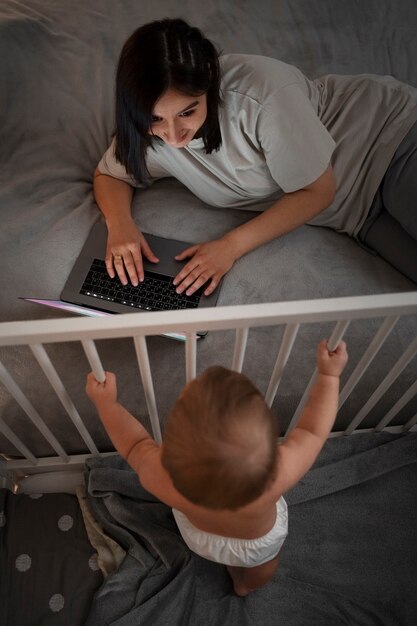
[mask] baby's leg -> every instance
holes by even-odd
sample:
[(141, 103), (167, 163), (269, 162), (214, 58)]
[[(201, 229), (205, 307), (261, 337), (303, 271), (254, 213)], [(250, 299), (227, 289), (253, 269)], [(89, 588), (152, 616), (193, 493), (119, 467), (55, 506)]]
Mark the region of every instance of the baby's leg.
[(280, 558), (278, 554), (275, 558), (261, 565), (249, 568), (227, 566), (227, 569), (232, 579), (235, 593), (239, 596), (246, 596), (251, 592), (261, 587), (271, 580), (279, 566)]

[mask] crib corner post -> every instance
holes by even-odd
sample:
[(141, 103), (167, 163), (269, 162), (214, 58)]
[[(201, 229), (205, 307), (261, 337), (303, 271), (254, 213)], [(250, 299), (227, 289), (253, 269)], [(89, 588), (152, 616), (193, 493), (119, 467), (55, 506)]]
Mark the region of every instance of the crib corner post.
[(16, 482), (14, 478), (13, 473), (8, 470), (6, 462), (0, 458), (0, 490), (5, 488), (15, 493), (16, 486)]

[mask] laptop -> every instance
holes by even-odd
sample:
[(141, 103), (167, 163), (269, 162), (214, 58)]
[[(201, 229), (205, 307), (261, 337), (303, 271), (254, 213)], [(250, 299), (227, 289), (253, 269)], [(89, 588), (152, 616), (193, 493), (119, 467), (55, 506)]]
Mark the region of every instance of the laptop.
[(156, 265), (143, 258), (145, 274), (145, 280), (136, 287), (129, 283), (124, 287), (118, 277), (111, 279), (108, 275), (104, 262), (107, 238), (107, 228), (102, 220), (93, 226), (66, 282), (61, 294), (61, 299), (66, 302), (97, 309), (111, 313), (122, 313), (144, 311), (169, 310), (215, 306), (219, 293), (218, 289), (209, 296), (203, 296), (204, 286), (191, 296), (177, 294), (172, 281), (187, 261), (177, 262), (174, 257), (192, 244), (143, 233), (154, 253), (161, 260)]
[[(173, 279), (188, 261), (176, 261), (174, 257), (192, 244), (180, 241), (143, 233), (153, 252), (160, 259), (159, 263), (152, 263), (143, 258), (145, 280), (136, 287), (129, 282), (125, 287), (117, 277), (110, 279), (104, 262), (107, 240), (107, 229), (105, 223), (101, 220), (93, 226), (64, 286), (59, 300), (42, 300), (38, 298), (22, 298), (26, 300), (84, 315), (106, 315), (147, 311), (190, 309), (216, 306), (221, 285), (209, 296), (203, 296), (204, 285), (191, 296), (176, 293)], [(197, 335), (204, 336), (207, 332), (201, 331)]]

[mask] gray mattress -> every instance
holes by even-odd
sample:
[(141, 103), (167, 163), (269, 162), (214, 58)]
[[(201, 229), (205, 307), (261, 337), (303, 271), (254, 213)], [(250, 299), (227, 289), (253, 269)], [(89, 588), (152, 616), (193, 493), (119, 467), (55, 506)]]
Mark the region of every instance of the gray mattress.
[[(20, 296), (58, 299), (75, 259), (99, 214), (92, 195), (92, 174), (111, 137), (113, 126), (113, 93), (115, 65), (121, 45), (134, 28), (152, 19), (181, 15), (204, 30), (223, 52), (267, 54), (298, 66), (311, 78), (328, 72), (390, 74), (417, 87), (417, 8), (414, 0), (369, 0), (365, 3), (330, 0), (186, 1), (84, 0), (24, 0), (3, 0), (0, 7), (0, 190), (2, 271), (0, 275), (1, 321), (60, 317), (64, 314), (18, 300)], [(417, 287), (376, 255), (371, 255), (349, 238), (323, 228), (305, 226), (241, 258), (226, 277), (218, 305), (301, 300), (310, 298), (388, 293), (413, 290)], [(203, 204), (175, 180), (165, 179), (148, 191), (135, 194), (134, 213), (145, 231), (192, 242), (218, 236), (252, 216), (252, 211), (217, 209)], [(63, 444), (70, 453), (85, 450), (43, 375), (33, 373), (33, 358), (27, 349), (12, 349), (1, 354), (5, 363), (54, 432), (63, 434)], [(314, 367), (314, 342), (329, 333), (329, 326), (305, 330), (297, 340), (275, 407), (285, 428)], [(162, 421), (183, 384), (183, 345), (160, 337), (148, 341), (159, 409)], [(81, 391), (89, 366), (79, 346), (48, 346), (48, 351), (69, 392), (75, 394), (77, 408), (102, 447), (109, 444), (91, 406)], [(120, 341), (99, 349), (105, 368), (119, 373), (121, 401), (146, 420), (146, 408), (131, 343)], [(259, 329), (250, 336), (245, 372), (265, 391), (281, 332)], [(28, 423), (14, 400), (0, 388), (0, 408), (5, 420), (40, 454), (50, 454), (49, 446)], [(231, 333), (210, 334), (199, 344), (199, 370), (214, 363), (230, 366), (232, 343)], [(417, 323), (409, 318), (397, 327), (374, 368), (383, 374), (407, 345)], [(354, 324), (347, 334), (351, 357), (345, 376), (352, 370), (378, 324)], [(343, 426), (370, 391), (366, 383), (342, 409), (338, 424)], [(411, 363), (387, 400), (387, 407), (415, 377), (416, 361)], [(365, 425), (375, 423), (384, 408), (378, 407)], [(0, 438), (0, 448), (14, 455), (13, 446)], [(411, 403), (404, 409), (413, 415)], [(169, 375), (169, 390), (164, 384)]]

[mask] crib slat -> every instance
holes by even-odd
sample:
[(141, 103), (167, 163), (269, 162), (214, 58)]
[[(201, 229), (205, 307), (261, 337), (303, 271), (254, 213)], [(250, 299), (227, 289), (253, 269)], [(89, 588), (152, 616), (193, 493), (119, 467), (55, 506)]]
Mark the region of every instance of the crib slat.
[(196, 371), (197, 349), (197, 335), (194, 331), (190, 333), (186, 333), (185, 352), (186, 374), (186, 382), (188, 383), (196, 377)]
[(409, 431), (417, 422), (417, 413), (403, 426), (402, 431), (405, 432)]
[(344, 432), (348, 436), (357, 427), (376, 404), (382, 396), (400, 374), (417, 352), (417, 335), (400, 358), (388, 374), (373, 393), (365, 404)]
[(136, 336), (133, 338), (140, 372), (144, 390), (145, 398), (151, 423), (154, 439), (161, 444), (162, 438), (158, 414), (152, 377), (146, 341), (145, 337), (141, 336)]
[[(304, 407), (307, 402), (311, 389), (315, 383), (318, 375), (318, 369), (316, 367), (312, 376), (307, 386), (291, 421), (287, 429), (286, 434), (288, 434), (295, 426)], [(349, 325), (350, 320), (339, 320), (336, 324), (334, 329), (327, 343), (329, 351), (334, 351), (343, 337)]]
[(36, 465), (38, 461), (36, 458), (23, 443), (15, 434), (4, 421), (0, 417), (0, 430), (3, 434), (15, 447), (24, 457), (34, 465)]
[(90, 366), (95, 377), (97, 381), (101, 383), (105, 381), (105, 372), (103, 367), (95, 345), (94, 341), (90, 339), (86, 339), (81, 341), (83, 348)]
[(265, 397), (266, 403), (270, 408), (275, 397), (286, 365), (289, 357), (299, 329), (300, 324), (288, 324), (285, 328), (278, 355), (274, 367)]
[(339, 402), (339, 410), (351, 393), (377, 354), (399, 319), (399, 315), (385, 318), (385, 319), (357, 365), (341, 391)]
[(0, 379), (8, 390), (18, 403), (55, 451), (64, 462), (68, 462), (69, 458), (65, 451), (32, 405), (2, 363), (0, 363)]
[(53, 388), (77, 430), (90, 451), (94, 455), (99, 455), (98, 450), (84, 424), (77, 410), (65, 388), (44, 347), (40, 344), (30, 344), (31, 350), (48, 380)]
[(242, 371), (243, 363), (246, 350), (249, 328), (247, 327), (236, 329), (235, 334), (234, 352), (233, 353), (231, 369), (237, 372), (241, 373)]
[(417, 379), (413, 384), (393, 406), (375, 428), (375, 432), (380, 432), (411, 399), (417, 392)]

